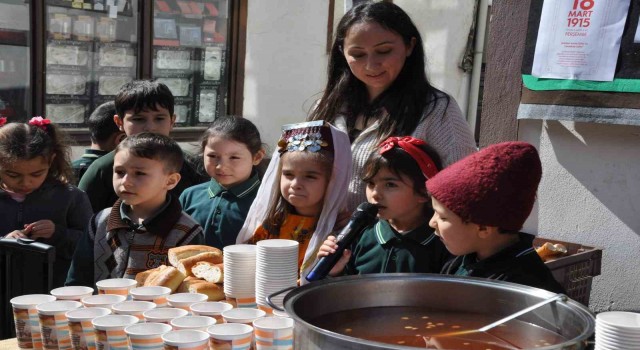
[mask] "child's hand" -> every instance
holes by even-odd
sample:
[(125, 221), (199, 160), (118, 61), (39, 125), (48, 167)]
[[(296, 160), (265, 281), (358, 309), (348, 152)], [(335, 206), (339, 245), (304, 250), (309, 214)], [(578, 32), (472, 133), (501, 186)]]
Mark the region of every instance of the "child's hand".
[(26, 234), (21, 230), (15, 230), (12, 232), (3, 237), (6, 238), (11, 238), (15, 239), (22, 238), (28, 238), (27, 234)]
[[(335, 253), (338, 247), (335, 236), (328, 236), (326, 240), (324, 241), (317, 254), (318, 259), (329, 255)], [(329, 273), (330, 276), (336, 276), (342, 273), (349, 260), (351, 255), (351, 251), (346, 248), (343, 252), (342, 256), (336, 263)]]
[(28, 237), (33, 239), (40, 238), (50, 238), (53, 233), (54, 233), (55, 229), (55, 224), (50, 220), (40, 220), (33, 223), (26, 225), (23, 231)]

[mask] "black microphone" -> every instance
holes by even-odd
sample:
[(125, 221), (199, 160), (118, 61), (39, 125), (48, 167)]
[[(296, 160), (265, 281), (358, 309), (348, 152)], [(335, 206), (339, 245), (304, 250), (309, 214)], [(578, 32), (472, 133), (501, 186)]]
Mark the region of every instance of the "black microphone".
[(352, 215), (350, 220), (346, 226), (341, 230), (336, 239), (337, 247), (335, 252), (327, 256), (321, 258), (312, 269), (306, 277), (307, 281), (311, 282), (325, 278), (341, 257), (345, 248), (349, 247), (352, 243), (361, 233), (365, 228), (375, 221), (378, 210), (376, 205), (365, 202), (359, 205)]

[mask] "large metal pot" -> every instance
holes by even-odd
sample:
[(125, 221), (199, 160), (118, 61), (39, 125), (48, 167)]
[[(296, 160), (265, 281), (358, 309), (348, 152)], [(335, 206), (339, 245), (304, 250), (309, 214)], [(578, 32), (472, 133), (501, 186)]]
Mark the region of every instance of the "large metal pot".
[[(413, 349), (409, 347), (394, 345), (360, 339), (328, 331), (311, 323), (320, 316), (342, 311), (373, 307), (396, 306), (427, 307), (445, 311), (478, 313), (482, 315), (495, 315), (496, 320), (514, 313), (556, 295), (540, 289), (511, 283), (474, 278), (464, 278), (452, 276), (424, 274), (376, 274), (335, 278), (309, 284), (295, 289), (284, 297), (284, 307), (289, 315), (295, 320), (295, 349)], [(564, 302), (554, 302), (522, 315), (517, 319), (558, 333), (567, 340), (562, 343), (536, 349), (585, 349), (586, 341), (594, 332), (595, 322), (593, 314), (583, 305), (571, 300)]]

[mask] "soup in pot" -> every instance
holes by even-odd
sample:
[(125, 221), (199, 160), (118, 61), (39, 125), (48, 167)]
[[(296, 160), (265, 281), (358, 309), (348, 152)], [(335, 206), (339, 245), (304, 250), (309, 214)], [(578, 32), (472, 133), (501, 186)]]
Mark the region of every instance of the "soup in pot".
[(417, 307), (374, 307), (338, 312), (324, 315), (309, 322), (323, 329), (349, 336), (378, 342), (426, 349), (498, 350), (513, 349), (528, 349), (548, 346), (566, 341), (564, 337), (547, 329), (521, 321), (513, 320), (485, 332), (471, 332), (464, 334), (464, 331), (473, 331), (502, 318), (497, 316), (441, 311)]

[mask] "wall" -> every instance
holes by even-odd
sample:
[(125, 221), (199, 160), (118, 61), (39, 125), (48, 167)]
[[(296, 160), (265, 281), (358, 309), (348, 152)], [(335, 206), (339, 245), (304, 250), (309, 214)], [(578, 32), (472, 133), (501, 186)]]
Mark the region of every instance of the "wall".
[(259, 127), (263, 141), (273, 148), (279, 137), (282, 124), (304, 121), (309, 109), (322, 91), (325, 78), (326, 58), (325, 53), (329, 0), (278, 0), (277, 5), (271, 1), (249, 0), (247, 27), (243, 114)]
[(530, 1), (493, 0), (492, 20), (489, 44), (480, 140), (481, 147), (501, 141), (519, 139), (534, 144), (540, 152), (543, 169), (543, 177), (538, 192), (538, 200), (531, 216), (525, 225), (524, 230), (545, 237), (600, 247), (603, 251), (602, 273), (593, 280), (590, 308), (596, 312), (610, 310), (640, 310), (640, 269), (636, 268), (635, 258), (640, 250), (640, 146), (640, 127), (563, 121), (515, 120), (521, 93), (520, 69), (523, 55), (526, 30), (521, 24), (527, 21)]
[[(281, 124), (303, 121), (315, 101), (319, 97), (326, 81), (326, 41), (329, 1), (325, 0), (281, 0), (275, 7), (270, 1), (249, 0), (243, 114), (257, 124), (266, 143), (273, 145), (279, 137)], [(425, 1), (397, 0), (393, 2), (403, 8), (411, 17), (423, 36), (428, 64), (428, 75), (435, 86), (453, 95), (465, 111), (468, 87), (467, 76), (458, 67), (465, 49), (473, 15), (475, 0)], [(334, 19), (336, 25), (344, 12), (344, 0), (336, 0)]]
[(595, 279), (592, 288), (590, 307), (595, 311), (618, 310), (631, 310), (640, 311), (640, 273), (635, 260), (640, 249), (640, 127), (559, 121), (521, 120), (518, 127), (519, 139), (533, 143), (539, 149), (543, 165), (543, 178), (539, 188), (537, 206), (525, 226), (525, 231), (536, 232), (541, 236), (603, 248), (602, 274)]

